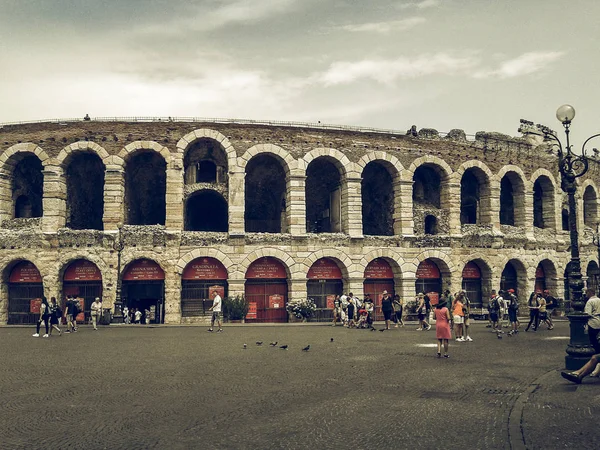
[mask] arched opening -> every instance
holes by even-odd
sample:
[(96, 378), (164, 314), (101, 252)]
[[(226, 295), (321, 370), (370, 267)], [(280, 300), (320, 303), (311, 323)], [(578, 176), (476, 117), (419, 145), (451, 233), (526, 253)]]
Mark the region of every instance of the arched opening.
[(325, 157), (321, 157), (312, 161), (307, 168), (306, 187), (306, 228), (308, 233), (321, 233), (342, 232), (341, 213), (341, 179), (340, 172), (336, 165)]
[(435, 216), (431, 215), (427, 215), (425, 218), (424, 225), (424, 234), (429, 235), (434, 235), (438, 233), (437, 226), (437, 219)]
[(245, 231), (250, 232), (258, 232), (279, 233), (287, 231), (286, 208), (286, 174), (281, 164), (275, 157), (265, 154), (254, 156), (246, 165), (245, 190)]
[(321, 258), (313, 263), (308, 272), (307, 277), (307, 296), (315, 302), (317, 309), (315, 315), (316, 321), (331, 321), (333, 317), (332, 314), (334, 300), (336, 295), (341, 295), (343, 291), (343, 278), (341, 270), (337, 263), (333, 260), (329, 258)]
[(185, 231), (228, 232), (228, 206), (226, 201), (221, 194), (212, 190), (202, 190), (195, 193), (188, 198), (185, 204)]
[(65, 270), (63, 276), (63, 295), (62, 302), (64, 307), (65, 297), (72, 295), (79, 303), (83, 311), (76, 318), (77, 322), (82, 322), (87, 323), (90, 316), (90, 306), (96, 297), (102, 298), (102, 275), (99, 269), (93, 262), (82, 259), (71, 262)]
[(542, 293), (546, 288), (546, 277), (544, 269), (541, 263), (538, 265), (536, 269), (535, 276), (535, 280), (534, 291), (537, 293)]
[[(447, 233), (449, 229), (448, 216), (444, 208), (446, 203), (447, 178), (440, 167), (432, 164), (425, 164), (418, 167), (415, 171), (413, 177), (413, 214), (415, 234), (422, 234), (426, 233), (426, 217), (433, 217), (428, 219), (430, 224), (435, 223), (435, 232), (429, 234)], [(432, 231), (429, 227), (427, 231)]]
[(381, 308), (381, 303), (383, 295), (383, 291), (386, 291), (393, 297), (395, 293), (394, 274), (391, 265), (383, 258), (377, 258), (370, 262), (365, 269), (364, 276), (363, 290), (365, 295), (369, 293), (374, 302), (375, 320), (384, 320), (383, 314)]
[(127, 223), (131, 225), (164, 225), (166, 214), (166, 163), (162, 155), (149, 151), (140, 151), (130, 157), (126, 164), (125, 175), (125, 194), (126, 216)]
[(528, 295), (527, 273), (524, 265), (518, 260), (513, 259), (506, 263), (501, 275), (500, 285), (500, 289), (503, 290), (513, 289), (515, 291), (515, 295), (523, 297)]
[(388, 170), (381, 164), (377, 162), (370, 162), (365, 168), (362, 175), (361, 187), (362, 205), (363, 234), (368, 235), (379, 235), (390, 236), (394, 234), (393, 224), (394, 202), (394, 194), (393, 179)]
[(28, 261), (20, 261), (14, 265), (8, 276), (8, 324), (32, 324), (36, 323), (39, 317), (41, 299), (44, 294), (42, 278), (39, 271), (35, 265)]
[(518, 226), (525, 226), (524, 187), (524, 183), (520, 176), (516, 172), (510, 171), (505, 174), (502, 179), (500, 185), (500, 221), (501, 225)]
[(534, 288), (535, 292), (542, 292), (548, 289), (552, 296), (557, 296), (557, 271), (553, 262), (549, 259), (545, 259), (540, 262), (536, 268), (535, 277), (535, 286)]
[(562, 209), (561, 215), (562, 229), (564, 231), (569, 231), (569, 213), (568, 209)]
[(226, 269), (221, 262), (214, 258), (206, 257), (202, 257), (192, 260), (185, 268), (182, 275), (182, 285), (181, 298), (182, 318), (193, 318), (211, 316), (209, 309), (213, 303), (213, 292), (217, 291), (223, 300), (228, 296), (228, 274)]
[(104, 192), (104, 182), (105, 168), (99, 156), (94, 153), (78, 153), (72, 157), (66, 169), (67, 195), (66, 199), (67, 215), (67, 227), (74, 229), (88, 229), (103, 230)]
[(463, 174), (461, 181), (461, 207), (460, 216), (461, 224), (477, 224), (479, 220), (480, 187), (479, 182), (473, 170), (469, 169)]
[(130, 262), (123, 272), (122, 279), (122, 294), (123, 304), (128, 307), (131, 318), (131, 323), (134, 323), (137, 311), (141, 312), (141, 317), (140, 324), (159, 323), (164, 323), (164, 283), (165, 275), (163, 270), (156, 262), (149, 259), (140, 259)]
[(586, 274), (587, 278), (587, 288), (591, 288), (595, 290), (598, 296), (598, 289), (600, 285), (600, 269), (596, 261), (590, 261), (587, 266)]
[(42, 164), (38, 157), (30, 154), (27, 154), (18, 161), (14, 167), (12, 177), (12, 193), (14, 213), (14, 218), (27, 218), (42, 217), (43, 213), (43, 181)]
[(187, 185), (198, 183), (227, 183), (227, 156), (222, 147), (218, 142), (208, 138), (204, 138), (196, 141), (186, 150), (184, 158), (184, 183)]
[(272, 257), (263, 257), (253, 262), (248, 268), (246, 272), (245, 293), (245, 297), (248, 302), (249, 308), (246, 318), (246, 322), (287, 322), (287, 312), (285, 306), (287, 302), (288, 294), (287, 271), (283, 263), (277, 259)]
[(469, 261), (464, 267), (462, 273), (462, 288), (466, 293), (467, 297), (470, 301), (473, 308), (481, 308), (483, 305), (483, 293), (482, 272), (478, 264), (473, 261)]
[(595, 190), (592, 186), (588, 185), (584, 191), (583, 200), (583, 208), (584, 224), (589, 227), (593, 228), (595, 231), (598, 224), (598, 205), (597, 195)]
[(417, 294), (422, 293), (428, 295), (432, 304), (437, 304), (442, 291), (442, 274), (437, 264), (431, 259), (426, 259), (419, 264), (416, 273), (416, 278), (415, 291)]
[(533, 201), (534, 227), (541, 228), (547, 228), (552, 229), (554, 220), (554, 187), (550, 179), (546, 176), (542, 175), (536, 179), (533, 190), (534, 196)]

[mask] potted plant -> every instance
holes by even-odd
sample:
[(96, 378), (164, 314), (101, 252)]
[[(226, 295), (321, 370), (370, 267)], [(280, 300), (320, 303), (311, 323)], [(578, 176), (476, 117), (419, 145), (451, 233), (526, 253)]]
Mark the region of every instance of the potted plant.
[(286, 309), (290, 317), (291, 318), (295, 318), (305, 322), (309, 319), (314, 316), (316, 309), (316, 305), (312, 298), (308, 298), (306, 299), (300, 299), (290, 300), (286, 305)]
[(224, 315), (228, 320), (230, 322), (243, 322), (248, 312), (248, 303), (243, 295), (237, 295), (234, 297), (226, 297), (224, 301)]

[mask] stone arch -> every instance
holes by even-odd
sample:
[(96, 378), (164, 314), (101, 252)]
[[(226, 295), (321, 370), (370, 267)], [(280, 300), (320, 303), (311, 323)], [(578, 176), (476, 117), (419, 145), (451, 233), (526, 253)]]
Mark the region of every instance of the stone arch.
[(286, 173), (288, 176), (297, 166), (297, 162), (289, 152), (279, 146), (272, 144), (258, 144), (249, 148), (238, 160), (238, 167), (244, 172), (249, 161), (255, 156), (265, 154), (275, 157), (280, 162)]
[(340, 172), (342, 178), (349, 177), (359, 177), (360, 173), (355, 163), (351, 162), (346, 155), (336, 149), (330, 148), (315, 148), (304, 155), (304, 157), (298, 160), (298, 169), (305, 172), (312, 161), (322, 157), (325, 157), (334, 163)]
[(531, 181), (533, 189), (533, 211), (534, 225), (541, 228), (556, 229), (556, 183), (554, 177), (551, 172), (543, 168), (539, 168), (531, 177)]
[[(483, 162), (475, 160), (470, 160), (463, 163), (453, 175), (455, 178), (455, 182), (461, 186), (461, 223), (488, 224), (492, 222), (492, 185), (493, 175), (489, 168)], [(465, 185), (468, 173), (472, 175), (467, 178), (472, 181), (472, 186)]]
[(380, 155), (384, 152), (374, 152), (379, 154), (380, 158), (373, 154), (367, 154), (361, 159), (362, 165), (361, 179), (362, 231), (364, 235), (394, 235), (398, 227), (394, 224), (401, 218), (401, 200), (402, 196), (400, 178), (400, 172), (403, 168), (395, 157), (387, 155)]
[(44, 167), (52, 163), (47, 153), (37, 145), (33, 143), (19, 143), (10, 147), (0, 155), (0, 173), (8, 174), (12, 173), (12, 169), (17, 161), (19, 154), (27, 153), (36, 155)]
[(502, 275), (508, 263), (511, 263), (517, 273), (518, 295), (519, 299), (524, 300), (529, 297), (531, 286), (530, 280), (534, 273), (536, 268), (530, 269), (529, 265), (519, 258), (509, 256), (505, 256), (497, 266), (498, 270), (497, 276), (502, 284)]
[(351, 260), (343, 251), (336, 249), (323, 249), (312, 253), (304, 259), (304, 278), (311, 266), (318, 260), (322, 258), (327, 258), (335, 260), (341, 270), (343, 278), (347, 280), (350, 278), (363, 278), (363, 272), (360, 272), (359, 266), (354, 265)]
[(174, 268), (175, 272), (180, 275), (182, 274), (186, 266), (191, 262), (196, 259), (204, 257), (208, 257), (216, 259), (222, 263), (228, 271), (228, 273), (236, 272), (236, 266), (228, 255), (215, 248), (204, 248), (200, 249), (198, 248), (193, 250), (189, 251), (179, 258)]
[(131, 253), (127, 254), (123, 259), (121, 263), (121, 272), (120, 276), (122, 277), (125, 271), (130, 264), (138, 260), (145, 259), (150, 260), (158, 264), (163, 271), (165, 275), (165, 282), (170, 276), (168, 275), (174, 275), (176, 272), (171, 264), (165, 259), (164, 259), (157, 254), (152, 252), (142, 251), (138, 251)]
[(234, 277), (233, 273), (230, 273), (230, 277), (235, 279), (244, 280), (247, 270), (254, 261), (263, 257), (272, 257), (278, 259), (285, 266), (288, 279), (288, 281), (295, 279), (300, 278), (301, 271), (298, 264), (295, 261), (288, 253), (280, 249), (272, 247), (268, 247), (253, 251), (244, 258), (238, 265)]
[(109, 266), (103, 259), (98, 256), (91, 254), (85, 254), (78, 251), (71, 253), (65, 251), (61, 251), (57, 264), (59, 269), (54, 271), (58, 274), (59, 283), (62, 283), (64, 272), (71, 263), (77, 260), (86, 260), (95, 264), (101, 272), (104, 286), (106, 285), (106, 279), (109, 278)]
[(411, 163), (406, 172), (406, 176), (408, 176), (408, 180), (412, 180), (415, 171), (421, 166), (426, 164), (439, 167), (441, 170), (444, 176), (450, 178), (453, 172), (450, 166), (442, 159), (436, 156), (430, 155), (427, 155), (417, 158)]
[[(461, 259), (459, 268), (461, 271), (461, 286), (464, 290), (464, 280), (462, 277), (462, 271), (467, 264), (471, 262), (475, 263), (481, 271), (481, 300), (484, 305), (485, 303), (485, 299), (489, 298), (492, 289), (494, 289), (494, 268), (482, 257), (480, 253), (476, 253)], [(470, 301), (475, 301), (472, 297)]]
[(540, 264), (544, 270), (545, 278), (545, 288), (549, 290), (554, 295), (556, 295), (558, 289), (559, 272), (556, 264), (551, 259), (546, 257), (547, 258), (541, 258), (533, 268), (534, 270), (534, 278), (535, 276), (535, 271)]
[(227, 156), (228, 164), (228, 170), (231, 171), (237, 166), (237, 155), (235, 150), (228, 138), (219, 132), (215, 130), (204, 128), (200, 129), (197, 129), (186, 134), (177, 142), (176, 147), (177, 151), (181, 156), (183, 158), (188, 147), (189, 147), (197, 141), (201, 139), (211, 139), (218, 142)]
[(97, 154), (102, 161), (106, 167), (106, 161), (110, 156), (108, 152), (102, 147), (95, 142), (87, 141), (78, 141), (63, 148), (57, 157), (57, 161), (60, 166), (64, 169), (68, 163), (68, 160), (72, 157), (74, 153), (81, 152), (91, 152)]
[[(496, 183), (500, 186), (499, 197), (500, 206), (499, 211), (499, 217), (501, 225), (527, 226), (526, 213), (526, 206), (525, 193), (531, 191), (530, 183), (521, 168), (515, 165), (508, 165), (501, 168), (495, 177)], [(503, 190), (510, 187), (509, 193)], [(505, 186), (504, 179), (508, 180)]]
[(587, 179), (581, 184), (582, 200), (582, 212), (581, 216), (585, 225), (595, 230), (599, 222), (598, 205), (598, 190), (596, 185), (593, 180)]
[(386, 152), (382, 151), (377, 151), (373, 152), (369, 152), (362, 156), (356, 164), (357, 170), (362, 174), (366, 166), (370, 163), (379, 161), (383, 163), (386, 168), (393, 168), (393, 173), (391, 170), (389, 175), (396, 176), (405, 170), (401, 162), (395, 156), (391, 155)]
[(170, 163), (170, 153), (168, 149), (160, 144), (154, 141), (134, 141), (127, 145), (119, 152), (118, 156), (126, 163), (132, 155), (141, 150), (149, 150), (157, 153), (161, 155), (165, 161), (167, 165)]
[(402, 265), (398, 262), (403, 260), (402, 255), (398, 252), (392, 249), (388, 248), (380, 248), (371, 251), (363, 256), (358, 264), (358, 269), (363, 273), (370, 262), (378, 258), (382, 258), (386, 260), (390, 265), (395, 275), (398, 279), (402, 279), (403, 270)]
[(430, 259), (436, 262), (436, 264), (441, 263), (439, 268), (443, 275), (447, 275), (449, 276), (453, 273), (457, 273), (456, 271), (457, 269), (455, 264), (449, 255), (444, 252), (437, 250), (427, 250), (422, 252), (416, 257), (412, 259), (411, 264), (412, 264), (411, 271), (413, 274), (416, 273), (417, 268), (420, 263), (426, 259)]
[(12, 270), (16, 265), (22, 262), (26, 261), (32, 263), (37, 268), (40, 273), (42, 280), (49, 275), (48, 270), (43, 270), (45, 266), (38, 261), (36, 263), (36, 258), (39, 258), (39, 255), (30, 254), (28, 255), (24, 255), (17, 257), (12, 257), (2, 264), (0, 283), (8, 283), (9, 277)]
[(493, 179), (493, 175), (491, 171), (486, 164), (480, 161), (476, 160), (468, 160), (461, 164), (461, 166), (455, 171), (457, 180), (461, 180), (460, 179), (468, 169), (475, 168), (480, 169), (486, 176), (489, 183)]
[(530, 182), (533, 184), (540, 176), (544, 175), (549, 178), (553, 186), (556, 187), (556, 182), (553, 174), (548, 170), (544, 168), (539, 168), (532, 174), (530, 178)]

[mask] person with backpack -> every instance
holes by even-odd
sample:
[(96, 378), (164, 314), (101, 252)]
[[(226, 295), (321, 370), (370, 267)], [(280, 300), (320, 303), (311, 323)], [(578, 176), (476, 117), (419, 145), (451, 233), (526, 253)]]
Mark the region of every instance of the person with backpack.
[(62, 311), (59, 304), (58, 305), (55, 297), (51, 297), (51, 300), (49, 305), (50, 317), (50, 323), (49, 336), (53, 335), (52, 334), (52, 330), (54, 329), (58, 331), (60, 337), (62, 334), (62, 332), (58, 325), (59, 325), (59, 320), (62, 316)]
[(465, 291), (461, 290), (458, 295), (462, 297), (464, 317), (464, 325), (463, 323), (464, 329), (465, 341), (471, 342), (473, 341), (469, 334), (470, 321), (470, 317), (471, 303)]
[(550, 294), (549, 290), (543, 290), (543, 296), (546, 302), (546, 308), (547, 312), (546, 323), (548, 327), (548, 330), (552, 330), (554, 327), (552, 317), (554, 309), (558, 306), (558, 302), (556, 298)]
[(68, 294), (65, 306), (66, 326), (66, 333), (69, 333), (77, 331), (76, 322), (77, 311), (77, 307), (72, 296)]
[(44, 295), (41, 300), (40, 311), (40, 315), (36, 327), (36, 332), (31, 336), (35, 337), (39, 337), (39, 333), (42, 321), (44, 322), (45, 328), (45, 333), (42, 337), (47, 338), (49, 337), (48, 331), (49, 333), (49, 323), (48, 323), (50, 316), (50, 310), (47, 298)]
[(403, 311), (403, 302), (400, 297), (400, 296), (396, 294), (393, 299), (394, 316), (393, 316), (395, 324), (395, 328), (398, 328), (399, 323), (401, 327), (405, 327), (402, 319)]
[(539, 299), (541, 296), (541, 294), (537, 294), (534, 292), (532, 292), (529, 298), (528, 303), (530, 318), (529, 322), (525, 330), (527, 332), (533, 323), (534, 326), (533, 331), (536, 332), (539, 324), (539, 310), (540, 304)]
[(508, 335), (513, 335), (518, 333), (518, 328), (519, 324), (518, 319), (518, 314), (519, 304), (518, 299), (514, 293), (514, 289), (508, 289), (508, 311), (509, 321), (512, 328)]
[[(502, 331), (499, 327), (499, 321), (500, 301), (503, 301), (501, 297), (497, 294), (495, 290), (493, 290), (488, 306), (489, 313), (492, 329), (493, 332)], [(502, 291), (499, 292), (502, 293)]]

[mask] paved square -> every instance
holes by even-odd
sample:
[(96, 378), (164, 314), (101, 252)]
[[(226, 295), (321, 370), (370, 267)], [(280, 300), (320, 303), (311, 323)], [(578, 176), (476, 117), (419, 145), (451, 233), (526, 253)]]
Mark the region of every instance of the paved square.
[[(0, 327), (0, 398), (0, 448), (36, 448), (500, 448), (556, 448), (561, 447), (598, 448), (600, 433), (592, 420), (600, 415), (600, 382), (588, 378), (579, 388), (562, 380), (555, 370), (563, 366), (568, 332), (567, 322), (559, 322), (553, 331), (542, 330), (499, 340), (481, 323), (472, 326), (473, 343), (450, 343), (450, 360), (435, 358), (435, 331), (417, 332), (414, 324), (382, 333), (316, 324), (275, 326), (226, 326), (224, 333), (208, 333), (201, 327), (107, 326), (95, 332), (84, 326), (79, 333), (46, 339), (31, 337), (33, 328)], [(300, 350), (310, 343), (308, 353)], [(278, 348), (287, 343), (288, 350)]]

